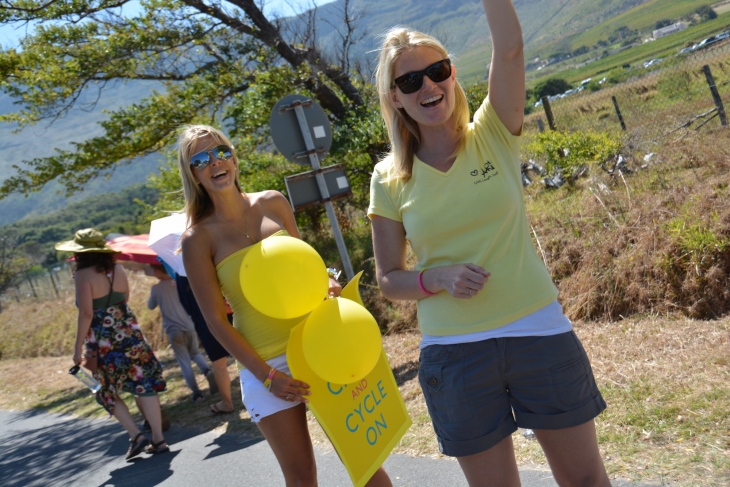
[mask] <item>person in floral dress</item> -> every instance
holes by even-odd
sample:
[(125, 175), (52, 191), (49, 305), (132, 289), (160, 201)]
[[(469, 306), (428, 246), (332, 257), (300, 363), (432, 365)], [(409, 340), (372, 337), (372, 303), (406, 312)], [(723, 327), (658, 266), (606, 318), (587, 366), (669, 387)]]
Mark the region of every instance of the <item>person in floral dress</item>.
[[(90, 228), (77, 231), (74, 239), (56, 244), (56, 251), (73, 251), (76, 266), (74, 276), (78, 317), (73, 359), (75, 366), (84, 363), (101, 385), (95, 399), (121, 423), (130, 436), (130, 443), (126, 458), (131, 459), (144, 451), (148, 453), (161, 453), (169, 450), (162, 433), (162, 418), (158, 393), (166, 390), (166, 383), (162, 376), (162, 367), (143, 335), (135, 316), (128, 306), (129, 287), (127, 278), (121, 265), (115, 263), (114, 250), (105, 243), (102, 233)], [(152, 435), (152, 443), (139, 430), (126, 405), (119, 395), (124, 391), (132, 394), (139, 409), (150, 424)], [(84, 345), (87, 351), (82, 358)]]

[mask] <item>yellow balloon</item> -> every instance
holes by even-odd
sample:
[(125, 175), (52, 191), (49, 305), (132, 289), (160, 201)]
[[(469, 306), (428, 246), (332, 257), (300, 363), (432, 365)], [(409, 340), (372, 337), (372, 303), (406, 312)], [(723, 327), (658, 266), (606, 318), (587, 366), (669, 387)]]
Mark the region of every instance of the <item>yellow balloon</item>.
[(316, 374), (326, 381), (337, 384), (347, 384), (357, 382), (366, 376), (375, 366), (381, 354), (382, 345), (380, 332), (375, 319), (364, 307), (348, 299), (340, 298), (332, 298), (323, 302), (314, 309), (307, 319), (302, 335), (302, 347), (307, 364)]
[(242, 261), (240, 271), (240, 283), (243, 294), (255, 309), (262, 313), (275, 318), (288, 319), (302, 316), (310, 312), (327, 296), (329, 280), (324, 262), (314, 248), (299, 239), (287, 236), (275, 236), (264, 239), (250, 248)]

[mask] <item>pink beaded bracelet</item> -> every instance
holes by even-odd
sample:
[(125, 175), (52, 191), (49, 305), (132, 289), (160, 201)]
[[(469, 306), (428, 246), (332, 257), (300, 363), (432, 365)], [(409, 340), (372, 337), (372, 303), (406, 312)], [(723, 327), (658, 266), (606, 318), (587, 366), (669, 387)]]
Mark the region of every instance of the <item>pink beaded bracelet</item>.
[(269, 373), (267, 378), (263, 383), (264, 387), (269, 391), (267, 392), (271, 392), (271, 388), (273, 380), (274, 377), (277, 371), (278, 370), (272, 367)]
[(418, 285), (421, 291), (428, 296), (435, 295), (436, 293), (431, 292), (426, 289), (423, 284), (422, 280), (422, 276), (425, 271), (425, 269), (421, 271), (420, 272), (418, 276)]

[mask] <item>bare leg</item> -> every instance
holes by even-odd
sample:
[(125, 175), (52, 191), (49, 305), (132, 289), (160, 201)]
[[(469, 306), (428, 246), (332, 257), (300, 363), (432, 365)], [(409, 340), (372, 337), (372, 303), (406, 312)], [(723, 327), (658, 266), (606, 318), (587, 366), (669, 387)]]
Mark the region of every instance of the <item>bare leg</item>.
[(165, 442), (162, 431), (162, 423), (160, 405), (158, 395), (152, 396), (134, 396), (137, 405), (140, 410), (149, 423), (152, 431), (152, 440), (154, 443)]
[(610, 482), (608, 478), (599, 452), (594, 421), (592, 420), (578, 426), (557, 430), (534, 430), (535, 435), (541, 445), (557, 483), (562, 487), (610, 487)]
[(294, 407), (263, 418), (258, 425), (264, 436), (269, 443), (277, 459), (284, 475), (287, 487), (317, 487), (317, 478), (315, 458), (307, 424), (305, 406), (301, 404)]
[[(373, 474), (373, 475), (368, 481), (365, 485), (365, 487), (392, 487), (392, 483), (387, 473), (382, 466)], [(335, 449), (335, 451), (342, 462), (342, 459), (338, 452)], [(325, 432), (330, 440), (329, 435)]]
[(518, 469), (515, 458), (512, 437), (508, 436), (495, 446), (485, 451), (472, 455), (457, 458), (470, 487), (517, 487), (521, 486)]
[(392, 487), (392, 483), (386, 471), (381, 466), (373, 475), (369, 481), (365, 485), (365, 487)]
[(140, 431), (130, 413), (126, 404), (119, 396), (115, 396), (115, 404), (113, 416), (116, 418), (125, 429), (129, 435), (131, 439), (136, 438)]
[(220, 394), (222, 400), (214, 405), (220, 410), (229, 412), (234, 410), (231, 394), (231, 381), (227, 367), (227, 357), (224, 357), (211, 363), (214, 373), (215, 381), (218, 386), (218, 391)]

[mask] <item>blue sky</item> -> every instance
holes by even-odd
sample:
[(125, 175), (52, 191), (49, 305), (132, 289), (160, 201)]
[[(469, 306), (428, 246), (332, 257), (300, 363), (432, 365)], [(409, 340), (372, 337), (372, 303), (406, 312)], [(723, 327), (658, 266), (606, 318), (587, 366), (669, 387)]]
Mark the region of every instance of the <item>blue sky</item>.
[[(25, 36), (27, 32), (32, 32), (32, 27), (30, 27), (20, 24), (16, 26), (6, 25), (0, 25), (0, 46), (4, 48), (13, 47), (17, 46), (21, 38)], [(288, 16), (294, 13), (290, 5), (293, 5), (301, 10), (301, 6), (306, 6), (311, 4), (310, 0), (266, 0), (265, 13), (273, 12), (277, 12), (281, 15)], [(140, 10), (139, 2), (135, 1), (123, 6), (123, 13), (126, 15), (133, 15)], [(322, 5), (335, 0), (312, 0), (318, 5)]]

